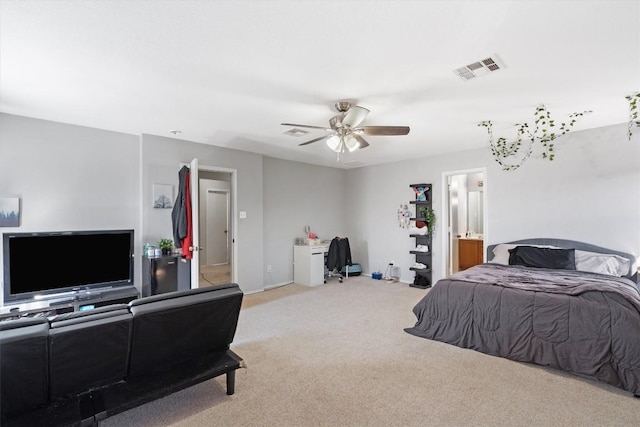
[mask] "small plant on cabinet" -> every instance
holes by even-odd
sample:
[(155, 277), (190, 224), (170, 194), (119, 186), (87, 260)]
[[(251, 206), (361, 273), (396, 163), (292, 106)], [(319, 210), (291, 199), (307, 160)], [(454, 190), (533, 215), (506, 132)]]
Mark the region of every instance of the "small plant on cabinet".
[(170, 239), (161, 239), (158, 243), (159, 248), (162, 250), (163, 255), (166, 255), (170, 254), (173, 248), (173, 241)]

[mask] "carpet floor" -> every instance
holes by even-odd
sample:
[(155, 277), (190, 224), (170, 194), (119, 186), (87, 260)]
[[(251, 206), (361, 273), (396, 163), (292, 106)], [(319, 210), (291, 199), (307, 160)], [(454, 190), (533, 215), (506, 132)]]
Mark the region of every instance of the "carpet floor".
[(200, 278), (199, 287), (213, 286), (213, 285), (229, 283), (231, 275), (230, 272), (230, 264), (226, 264), (214, 265), (204, 265), (200, 266)]
[(247, 368), (237, 372), (235, 395), (226, 396), (224, 375), (104, 420), (100, 426), (432, 426), (613, 426), (639, 425), (640, 400), (614, 387), (559, 371), (508, 360), (409, 335), (402, 330), (416, 323), (411, 309), (428, 292), (400, 283), (389, 283), (360, 276), (311, 288), (293, 284), (260, 293), (245, 296), (236, 335), (231, 348), (246, 361)]

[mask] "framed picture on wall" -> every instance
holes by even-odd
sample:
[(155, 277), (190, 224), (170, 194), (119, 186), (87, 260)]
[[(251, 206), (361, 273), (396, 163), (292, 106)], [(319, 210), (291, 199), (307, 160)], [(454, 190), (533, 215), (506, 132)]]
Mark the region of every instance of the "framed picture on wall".
[(20, 197), (0, 197), (0, 227), (20, 227)]
[(153, 184), (153, 208), (164, 209), (169, 209), (173, 207), (173, 185), (165, 184)]

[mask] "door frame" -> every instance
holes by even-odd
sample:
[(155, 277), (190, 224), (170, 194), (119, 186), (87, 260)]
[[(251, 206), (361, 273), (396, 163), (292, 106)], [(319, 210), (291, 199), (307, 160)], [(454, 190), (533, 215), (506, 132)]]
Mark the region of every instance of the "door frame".
[[(230, 257), (229, 261), (231, 265), (230, 271), (231, 275), (230, 282), (236, 283), (238, 275), (238, 250), (237, 237), (238, 233), (237, 226), (238, 228), (237, 213), (237, 209), (238, 205), (237, 200), (237, 169), (199, 164), (198, 169), (200, 171), (218, 172), (231, 174), (230, 189), (230, 212), (229, 217), (231, 233), (230, 241), (232, 245), (229, 252)], [(196, 288), (198, 287), (196, 283)]]
[[(236, 284), (238, 275), (238, 246), (237, 241), (238, 229), (238, 221), (236, 221), (237, 213), (237, 169), (200, 164), (196, 157), (192, 161), (196, 161), (198, 166), (198, 171), (202, 171), (228, 173), (231, 175), (230, 186), (230, 195), (231, 199), (230, 208), (230, 222), (231, 236), (230, 241), (232, 245), (230, 252), (230, 271), (231, 275), (230, 282)], [(191, 288), (194, 289), (199, 288), (199, 273), (197, 276), (198, 280), (193, 280), (193, 275), (192, 273)], [(196, 215), (192, 214), (192, 222), (194, 215), (199, 223), (201, 205), (198, 202), (198, 211)], [(192, 264), (191, 269), (197, 268), (198, 273), (200, 269), (199, 262), (196, 262), (196, 267)], [(191, 163), (185, 163), (181, 162), (180, 167), (185, 166), (189, 167)], [(192, 194), (197, 194), (199, 202), (199, 188), (198, 191), (192, 191)]]
[(441, 205), (443, 208), (442, 219), (440, 228), (443, 236), (441, 252), (444, 256), (442, 258), (442, 267), (443, 277), (447, 277), (450, 273), (448, 267), (452, 255), (453, 237), (451, 233), (451, 207), (449, 202), (450, 194), (448, 181), (449, 177), (457, 175), (478, 173), (482, 173), (483, 177), (483, 260), (486, 262), (486, 251), (489, 233), (488, 224), (488, 190), (487, 167), (473, 168), (460, 170), (446, 171), (442, 173), (441, 183), (444, 190), (441, 192), (442, 196)]

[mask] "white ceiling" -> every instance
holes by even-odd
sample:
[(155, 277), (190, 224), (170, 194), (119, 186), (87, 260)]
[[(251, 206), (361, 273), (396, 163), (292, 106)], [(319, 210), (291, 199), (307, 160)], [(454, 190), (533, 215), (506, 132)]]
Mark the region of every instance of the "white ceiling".
[[(555, 119), (562, 119), (574, 111), (594, 110), (577, 124), (576, 130), (627, 122), (629, 109), (624, 96), (640, 89), (640, 1), (258, 1), (62, 1), (0, 0), (0, 111), (8, 113), (135, 134), (147, 133), (172, 137), (170, 130), (182, 130), (178, 138), (316, 164), (347, 168), (487, 146), (487, 132), (476, 123), (492, 119), (505, 136), (515, 135), (511, 125), (531, 120), (536, 105), (545, 104)], [(343, 156), (340, 163), (323, 142), (301, 147), (297, 144), (324, 134), (318, 130), (301, 137), (286, 136), (281, 121), (324, 126), (335, 113), (334, 102), (348, 98), (371, 110), (363, 125), (410, 125), (410, 135), (366, 137), (372, 146)], [(464, 82), (452, 70), (496, 54), (507, 68)]]

